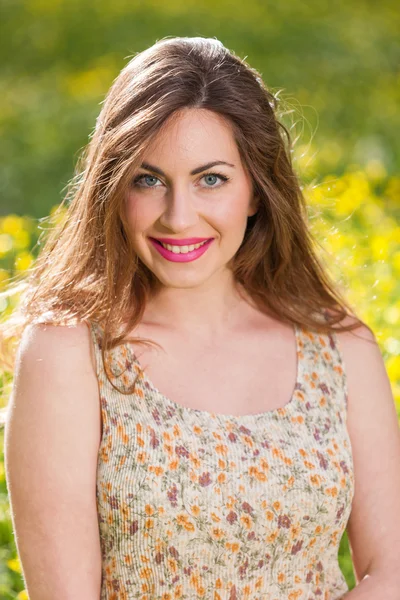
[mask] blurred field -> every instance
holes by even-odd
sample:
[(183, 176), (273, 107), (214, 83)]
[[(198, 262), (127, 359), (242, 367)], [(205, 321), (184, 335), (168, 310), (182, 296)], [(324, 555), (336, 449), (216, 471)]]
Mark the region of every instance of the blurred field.
[[(198, 35), (216, 37), (260, 70), (267, 84), (286, 101), (288, 109), (284, 122), (300, 137), (292, 157), (304, 183), (304, 191), (309, 203), (310, 226), (322, 248), (316, 249), (360, 315), (374, 329), (384, 357), (400, 420), (400, 180), (399, 171), (400, 89), (398, 82), (400, 15), (395, 2), (384, 1), (378, 5), (368, 1), (325, 3), (293, 0), (283, 3), (250, 1), (244, 3), (221, 0), (217, 3), (171, 0), (163, 5), (151, 0), (146, 3), (116, 0), (112, 3), (69, 0), (5, 0), (0, 25), (0, 51), (3, 57), (0, 68), (1, 195), (0, 214), (0, 291), (11, 276), (27, 268), (36, 255), (40, 218), (50, 213), (60, 200), (80, 150), (87, 142), (106, 91), (129, 57), (167, 35)], [(11, 526), (3, 462), (0, 454), (0, 600), (26, 599)], [(341, 541), (340, 564), (351, 590), (354, 579), (346, 534)], [(0, 300), (0, 320), (12, 307)], [(12, 379), (10, 373), (0, 384), (0, 393)], [(3, 447), (3, 432), (0, 432), (0, 453)]]
[(1, 200), (0, 216), (12, 212), (40, 217), (61, 200), (62, 190), (71, 176), (77, 153), (86, 143), (106, 91), (129, 57), (165, 36), (203, 36), (216, 37), (260, 71), (267, 85), (274, 90), (279, 90), (294, 112), (288, 119), (298, 121), (304, 144), (311, 142), (310, 154), (316, 153), (322, 172), (342, 174), (350, 163), (363, 167), (375, 161), (382, 162), (389, 174), (395, 174), (399, 164), (400, 96), (399, 75), (400, 53), (400, 12), (394, 0), (383, 0), (378, 3), (367, 0), (326, 2), (322, 0), (288, 0), (284, 2), (249, 0), (245, 3), (234, 0), (190, 0), (148, 1), (116, 0), (3, 0), (0, 33), (0, 123), (2, 159), (0, 163)]

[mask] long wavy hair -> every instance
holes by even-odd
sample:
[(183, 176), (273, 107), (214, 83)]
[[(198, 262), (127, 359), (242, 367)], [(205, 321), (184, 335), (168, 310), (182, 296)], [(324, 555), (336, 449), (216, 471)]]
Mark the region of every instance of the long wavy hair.
[[(124, 198), (146, 148), (171, 116), (184, 108), (202, 108), (221, 115), (231, 126), (244, 167), (251, 176), (253, 191), (259, 198), (258, 212), (249, 218), (243, 241), (232, 262), (235, 281), (241, 284), (261, 311), (285, 322), (292, 323), (323, 333), (352, 330), (364, 324), (355, 314), (317, 257), (314, 247), (317, 243), (308, 227), (307, 205), (291, 160), (292, 141), (289, 131), (278, 119), (279, 99), (267, 89), (259, 72), (214, 38), (192, 37), (166, 37), (133, 57), (115, 79), (104, 101), (88, 144), (82, 153), (51, 227), (42, 233), (39, 243), (42, 247), (31, 268), (1, 295), (20, 294), (19, 302), (7, 320), (0, 324), (0, 343), (3, 371), (14, 369), (18, 342), (26, 325), (37, 323), (68, 325), (91, 321), (101, 324), (103, 330), (102, 359), (106, 368), (106, 352), (122, 343), (141, 320), (147, 300), (158, 291), (160, 283), (134, 252), (123, 208)], [(146, 338), (130, 338), (138, 343), (160, 345)], [(347, 314), (356, 318), (347, 326), (340, 323)]]

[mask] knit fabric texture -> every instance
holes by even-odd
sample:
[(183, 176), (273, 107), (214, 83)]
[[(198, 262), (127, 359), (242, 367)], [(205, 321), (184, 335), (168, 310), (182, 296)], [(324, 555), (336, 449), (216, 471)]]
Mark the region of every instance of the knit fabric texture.
[(336, 333), (320, 334), (295, 326), (297, 349), (297, 379), (293, 395), (284, 407), (258, 413), (237, 416), (184, 407), (164, 395), (154, 386), (136, 358), (132, 344), (128, 342), (106, 352), (106, 367), (115, 386), (126, 391), (137, 376), (135, 392), (127, 395), (114, 388), (107, 379), (101, 356), (103, 328), (92, 320), (89, 324), (95, 351), (103, 431), (98, 457), (96, 494), (102, 555), (101, 600), (195, 600), (337, 600), (349, 589), (338, 563), (339, 544), (349, 518), (354, 491), (353, 459), (350, 439), (346, 426), (347, 378)]

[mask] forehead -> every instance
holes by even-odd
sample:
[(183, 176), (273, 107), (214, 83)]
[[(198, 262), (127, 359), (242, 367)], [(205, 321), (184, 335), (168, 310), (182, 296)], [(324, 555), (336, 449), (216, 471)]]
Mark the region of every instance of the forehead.
[(239, 154), (230, 123), (223, 117), (209, 110), (192, 108), (177, 112), (167, 120), (147, 148), (143, 156), (144, 159), (161, 160), (171, 163), (190, 162), (195, 166), (199, 163), (211, 162), (213, 160), (224, 160), (230, 162), (239, 160)]

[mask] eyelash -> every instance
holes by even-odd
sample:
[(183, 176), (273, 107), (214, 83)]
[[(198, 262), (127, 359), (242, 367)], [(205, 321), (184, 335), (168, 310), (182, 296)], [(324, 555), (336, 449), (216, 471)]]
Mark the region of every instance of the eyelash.
[[(150, 189), (155, 188), (160, 186), (141, 186), (137, 185), (140, 180), (145, 177), (153, 177), (157, 179), (159, 178), (151, 174), (145, 173), (141, 174), (134, 178), (133, 182), (133, 185), (139, 187), (143, 189)], [(201, 178), (200, 179), (210, 175), (218, 177), (224, 181), (222, 182), (226, 182), (230, 180), (230, 178), (220, 173), (214, 172), (208, 172), (204, 174), (203, 174)], [(207, 188), (212, 189), (216, 189), (222, 186), (224, 184), (221, 184), (217, 186), (204, 186)]]

